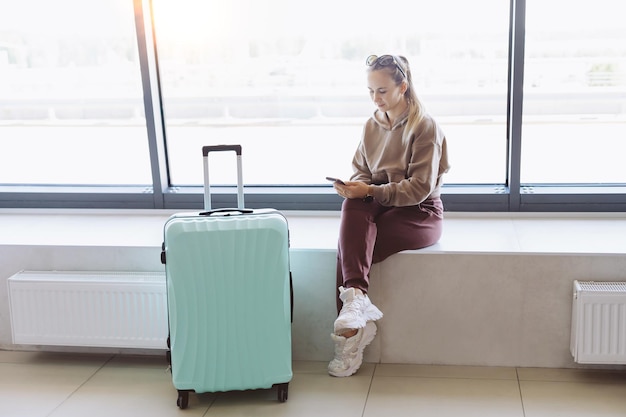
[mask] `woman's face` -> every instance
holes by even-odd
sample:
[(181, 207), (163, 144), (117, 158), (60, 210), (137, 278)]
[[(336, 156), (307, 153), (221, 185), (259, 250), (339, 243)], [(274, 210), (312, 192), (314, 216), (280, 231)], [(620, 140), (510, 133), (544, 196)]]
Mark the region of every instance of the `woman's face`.
[(399, 114), (406, 108), (406, 101), (404, 97), (407, 86), (403, 81), (400, 85), (396, 85), (391, 75), (386, 71), (381, 69), (367, 72), (367, 80), (370, 97), (380, 111), (385, 112), (389, 112)]

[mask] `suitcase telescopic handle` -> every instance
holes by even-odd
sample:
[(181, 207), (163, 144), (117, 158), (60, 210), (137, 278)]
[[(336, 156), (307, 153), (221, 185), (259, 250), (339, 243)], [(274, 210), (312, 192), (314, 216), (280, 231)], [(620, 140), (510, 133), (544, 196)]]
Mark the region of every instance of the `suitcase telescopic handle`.
[(241, 145), (211, 145), (209, 146), (203, 146), (202, 151), (203, 149), (203, 157), (209, 156), (208, 155), (208, 153), (216, 151), (234, 151), (240, 157), (242, 153), (242, 149)]
[(208, 156), (210, 152), (225, 151), (233, 151), (236, 153), (237, 171), (237, 207), (240, 211), (244, 209), (243, 179), (242, 170), (242, 149), (241, 145), (214, 145), (210, 146), (203, 146), (202, 150), (203, 154), (204, 176), (204, 207), (205, 211), (211, 211), (211, 196), (209, 174), (209, 160)]

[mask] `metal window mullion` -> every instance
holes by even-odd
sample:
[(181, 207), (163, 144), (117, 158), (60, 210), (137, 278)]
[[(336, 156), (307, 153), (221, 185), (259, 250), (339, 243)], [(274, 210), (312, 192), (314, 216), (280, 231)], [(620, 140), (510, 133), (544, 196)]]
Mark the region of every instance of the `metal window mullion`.
[(522, 142), (521, 138), (522, 132), (523, 100), (524, 63), (525, 45), (525, 20), (526, 0), (511, 0), (509, 50), (509, 81), (507, 127), (507, 184), (509, 191), (509, 211), (520, 211), (521, 150)]
[(151, 0), (133, 0), (142, 83), (145, 115), (149, 149), (153, 188), (154, 208), (159, 209), (164, 208), (164, 195), (169, 184), (167, 164), (167, 154), (165, 138), (165, 130), (163, 112), (161, 102), (161, 96), (156, 47), (152, 19)]

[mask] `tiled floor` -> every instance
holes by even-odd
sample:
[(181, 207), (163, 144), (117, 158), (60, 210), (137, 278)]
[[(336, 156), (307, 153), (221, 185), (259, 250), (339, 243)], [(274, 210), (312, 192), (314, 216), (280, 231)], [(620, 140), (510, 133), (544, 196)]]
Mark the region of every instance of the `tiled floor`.
[(339, 379), (326, 375), (326, 362), (294, 362), (294, 376), (289, 387), (289, 400), (285, 403), (278, 403), (275, 390), (267, 390), (214, 394), (190, 394), (189, 409), (179, 410), (176, 405), (177, 392), (173, 387), (164, 357), (92, 355), (0, 351), (0, 417), (49, 417), (146, 416), (276, 416), (373, 417), (426, 416), (430, 417), (471, 416), (487, 417), (626, 416), (626, 371), (610, 371), (405, 365), (365, 364), (354, 377)]

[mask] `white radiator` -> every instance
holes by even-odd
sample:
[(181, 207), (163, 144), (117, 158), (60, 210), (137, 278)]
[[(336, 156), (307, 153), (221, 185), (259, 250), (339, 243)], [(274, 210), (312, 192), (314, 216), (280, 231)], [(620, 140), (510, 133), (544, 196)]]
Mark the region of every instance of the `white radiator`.
[(165, 349), (168, 332), (167, 304), (165, 274), (160, 272), (75, 272), (55, 271), (51, 272), (21, 271), (8, 279), (13, 344), (131, 348), (150, 348)]
[(574, 296), (572, 312), (572, 321), (570, 350), (576, 362), (591, 364), (626, 364), (626, 282), (584, 282), (574, 281)]

